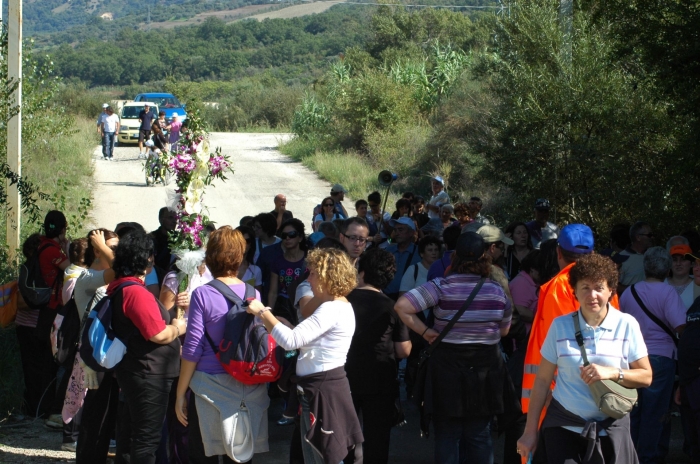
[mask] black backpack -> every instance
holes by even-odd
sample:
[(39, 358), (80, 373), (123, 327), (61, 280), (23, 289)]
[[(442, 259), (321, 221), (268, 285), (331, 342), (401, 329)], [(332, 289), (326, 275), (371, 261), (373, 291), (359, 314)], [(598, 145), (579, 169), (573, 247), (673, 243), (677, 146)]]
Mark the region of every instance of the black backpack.
[(62, 279), (57, 278), (53, 287), (49, 287), (42, 275), (39, 261), (41, 253), (52, 244), (45, 244), (39, 248), (34, 255), (20, 266), (18, 282), (18, 289), (28, 307), (32, 309), (44, 309), (49, 303), (52, 293), (60, 290), (60, 286)]
[(69, 360), (74, 359), (77, 350), (80, 337), (81, 321), (73, 295), (71, 295), (71, 299), (59, 310), (59, 314), (63, 315), (63, 320), (56, 333), (57, 349), (55, 359), (59, 364), (63, 364)]

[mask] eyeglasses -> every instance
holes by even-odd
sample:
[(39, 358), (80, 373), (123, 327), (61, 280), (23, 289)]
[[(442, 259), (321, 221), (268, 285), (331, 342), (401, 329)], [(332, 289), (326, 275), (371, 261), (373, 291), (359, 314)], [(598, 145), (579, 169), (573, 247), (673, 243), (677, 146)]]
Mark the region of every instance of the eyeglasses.
[(323, 204), (323, 207), (332, 207), (335, 205), (332, 203), (330, 204)]
[(299, 235), (300, 234), (296, 231), (292, 231), (288, 232), (285, 232), (280, 234), (280, 238), (283, 240), (285, 240), (288, 238), (293, 239), (298, 237)]
[(341, 234), (344, 236), (352, 242), (359, 242), (360, 244), (364, 244), (367, 242), (367, 238), (366, 237), (356, 236), (354, 235), (350, 236), (343, 233)]

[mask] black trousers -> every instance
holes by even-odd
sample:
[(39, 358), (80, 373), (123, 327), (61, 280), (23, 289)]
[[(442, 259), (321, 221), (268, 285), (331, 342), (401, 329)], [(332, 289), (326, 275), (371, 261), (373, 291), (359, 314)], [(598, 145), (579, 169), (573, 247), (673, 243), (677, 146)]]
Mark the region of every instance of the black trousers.
[[(194, 393), (190, 395), (190, 399), (187, 405), (188, 437), (188, 452), (189, 464), (219, 464), (219, 456), (211, 456), (207, 457), (205, 453), (202, 438), (196, 406), (195, 396)], [(224, 464), (235, 464), (235, 462), (227, 455), (222, 456)], [(252, 464), (252, 459), (246, 462)]]
[(391, 430), (395, 420), (395, 395), (353, 395), (352, 396), (354, 406), (363, 429), (364, 442), (355, 446), (344, 460), (345, 464), (357, 463), (368, 464), (384, 464), (388, 463)]
[[(577, 464), (581, 463), (585, 455), (588, 443), (587, 440), (577, 433), (560, 427), (549, 427), (544, 430), (544, 437), (546, 448), (547, 464)], [(614, 458), (612, 443), (608, 436), (600, 437), (603, 456), (605, 462), (610, 462)]]
[(99, 389), (93, 390), (88, 390), (83, 406), (76, 453), (76, 464), (102, 464), (106, 463), (110, 440), (113, 433), (117, 417), (119, 386), (112, 373), (100, 374), (101, 378)]
[(162, 437), (162, 431), (168, 405), (168, 400), (173, 378), (161, 378), (141, 377), (133, 373), (117, 369), (117, 379), (125, 397), (125, 405), (128, 412), (131, 429), (129, 453), (131, 464), (156, 464), (156, 452), (159, 447)]
[(55, 362), (51, 350), (49, 337), (40, 335), (35, 328), (21, 326), (17, 326), (16, 331), (19, 347), (25, 387), (24, 396), (26, 413), (32, 416), (47, 416), (51, 411), (55, 399), (56, 385), (51, 385), (56, 376), (58, 366)]

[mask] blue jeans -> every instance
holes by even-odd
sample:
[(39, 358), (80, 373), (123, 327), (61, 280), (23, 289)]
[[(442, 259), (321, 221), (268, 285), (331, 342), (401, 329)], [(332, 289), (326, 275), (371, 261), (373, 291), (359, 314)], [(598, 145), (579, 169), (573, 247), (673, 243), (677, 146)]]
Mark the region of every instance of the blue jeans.
[(103, 139), (103, 154), (105, 158), (112, 158), (113, 156), (114, 148), (116, 139), (115, 132), (105, 132)]
[(490, 426), (492, 416), (477, 416), (466, 418), (445, 418), (433, 417), (435, 436), (435, 462), (442, 464), (493, 464), (493, 449)]
[[(652, 384), (646, 388), (638, 389), (638, 405), (631, 413), (631, 436), (639, 458), (640, 464), (663, 462), (663, 458), (660, 443), (663, 427), (663, 420), (668, 411), (672, 395), (675, 372), (675, 361), (668, 357), (657, 355), (649, 355), (653, 376)], [(664, 448), (668, 449), (668, 445)]]

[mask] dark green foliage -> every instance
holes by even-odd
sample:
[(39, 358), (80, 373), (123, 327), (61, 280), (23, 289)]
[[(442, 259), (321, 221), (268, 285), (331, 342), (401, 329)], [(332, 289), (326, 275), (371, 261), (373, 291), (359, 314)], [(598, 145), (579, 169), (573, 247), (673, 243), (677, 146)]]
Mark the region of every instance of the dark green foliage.
[(80, 79), (91, 86), (108, 85), (125, 85), (155, 81), (169, 77), (178, 80), (231, 80), (266, 72), (287, 84), (306, 83), (321, 75), (328, 60), (338, 56), (343, 50), (366, 40), (370, 8), (354, 9), (347, 6), (338, 6), (322, 14), (285, 20), (277, 19), (261, 21), (250, 20), (227, 24), (216, 18), (209, 18), (200, 26), (146, 32), (126, 28), (122, 29), (109, 41), (90, 39), (75, 46), (64, 44), (50, 51), (60, 76)]

